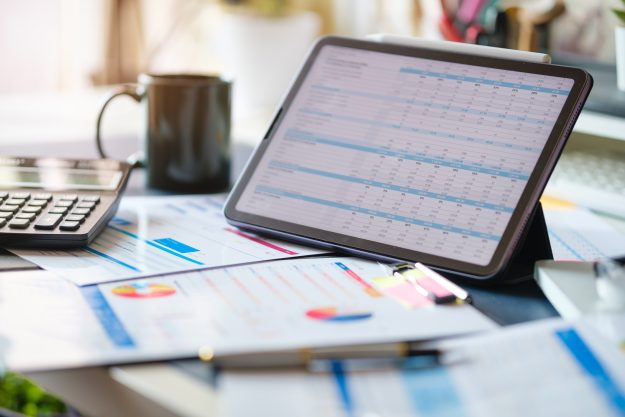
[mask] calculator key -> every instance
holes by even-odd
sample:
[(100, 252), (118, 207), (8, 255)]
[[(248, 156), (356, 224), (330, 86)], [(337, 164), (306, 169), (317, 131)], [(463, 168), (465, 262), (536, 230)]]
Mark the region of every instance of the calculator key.
[(92, 202), (96, 204), (98, 204), (100, 201), (100, 196), (98, 195), (90, 195), (86, 196), (83, 196), (81, 201), (86, 202)]
[(66, 216), (65, 220), (68, 221), (70, 221), (82, 223), (85, 221), (85, 216), (83, 215), (71, 214), (67, 216)]
[(11, 220), (8, 224), (10, 228), (17, 229), (25, 229), (29, 226), (30, 222), (30, 220), (24, 219), (18, 219), (16, 218)]
[(4, 201), (4, 204), (11, 205), (15, 205), (20, 206), (24, 205), (26, 201), (25, 199), (11, 198)]
[(13, 212), (13, 213), (19, 210), (19, 206), (13, 205), (4, 205), (0, 206), (0, 212)]
[(95, 208), (95, 203), (93, 202), (81, 202), (76, 205), (77, 208), (83, 208), (87, 209), (92, 210)]
[(18, 213), (15, 217), (17, 219), (25, 219), (31, 221), (36, 217), (36, 214), (32, 213), (28, 213), (20, 212), (22, 213)]
[(30, 193), (22, 192), (18, 192), (16, 193), (11, 193), (11, 198), (27, 200), (31, 197)]
[(52, 194), (48, 193), (37, 193), (32, 196), (33, 200), (44, 200), (47, 202), (51, 200), (52, 198)]
[(1, 212), (0, 210), (0, 219), (8, 219), (12, 217), (13, 216), (13, 212)]
[(75, 208), (72, 212), (71, 214), (89, 216), (90, 212), (90, 210), (89, 209), (81, 208)]
[(7, 219), (2, 218), (1, 220), (0, 218), (0, 228), (1, 228), (7, 223)]
[(8, 198), (9, 194), (8, 192), (1, 191), (0, 194), (0, 199), (4, 199)]
[(31, 206), (43, 207), (47, 205), (48, 203), (48, 201), (47, 200), (39, 199), (34, 199), (30, 201), (29, 201), (28, 205)]
[(52, 230), (61, 222), (62, 218), (62, 214), (46, 214), (40, 218), (34, 226), (35, 229), (46, 230)]
[(30, 213), (39, 214), (42, 210), (42, 208), (40, 207), (28, 205), (24, 207), (23, 207), (21, 211), (23, 213)]
[(59, 200), (61, 201), (57, 201), (54, 203), (55, 207), (71, 207), (74, 203), (73, 201), (67, 200)]
[(78, 198), (77, 195), (73, 194), (67, 194), (65, 195), (61, 195), (59, 198), (59, 200), (65, 201), (69, 201), (73, 202), (77, 201)]
[(68, 209), (67, 207), (53, 207), (47, 212), (50, 214), (58, 214), (62, 215), (66, 213), (67, 213)]
[(76, 221), (64, 221), (59, 225), (60, 230), (67, 231), (73, 231), (77, 230), (80, 226), (80, 223)]

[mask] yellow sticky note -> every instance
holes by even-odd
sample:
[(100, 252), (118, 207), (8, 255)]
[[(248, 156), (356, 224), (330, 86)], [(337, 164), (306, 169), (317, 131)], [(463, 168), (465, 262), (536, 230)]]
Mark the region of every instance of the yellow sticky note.
[(554, 197), (543, 195), (540, 200), (541, 204), (542, 204), (543, 208), (552, 209), (559, 209), (564, 210), (573, 209), (577, 207), (575, 204), (568, 201), (559, 199)]
[(372, 279), (376, 286), (381, 289), (389, 288), (405, 283), (404, 279), (393, 276), (382, 276), (380, 277), (375, 277)]

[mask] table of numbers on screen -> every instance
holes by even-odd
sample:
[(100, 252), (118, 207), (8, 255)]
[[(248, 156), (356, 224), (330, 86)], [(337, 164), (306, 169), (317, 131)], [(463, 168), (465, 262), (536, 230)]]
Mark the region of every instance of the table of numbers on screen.
[(489, 262), (573, 85), (572, 79), (533, 74), (330, 46), (324, 46), (286, 113), (248, 187), (237, 206), (238, 210), (418, 251), (483, 265)]

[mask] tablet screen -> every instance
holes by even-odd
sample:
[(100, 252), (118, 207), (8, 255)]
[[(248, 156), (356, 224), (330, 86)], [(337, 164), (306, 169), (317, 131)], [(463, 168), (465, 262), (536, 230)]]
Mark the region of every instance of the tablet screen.
[(526, 184), (540, 156), (574, 83), (573, 79), (412, 57), (324, 44), (292, 99), (236, 206), (239, 211), (478, 265), (488, 265), (504, 233)]

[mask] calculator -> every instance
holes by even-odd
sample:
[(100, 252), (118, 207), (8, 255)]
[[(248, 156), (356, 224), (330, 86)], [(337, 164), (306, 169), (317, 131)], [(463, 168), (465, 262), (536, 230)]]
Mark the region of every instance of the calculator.
[(82, 160), (47, 158), (29, 158), (0, 156), (0, 247), (72, 248), (86, 246), (99, 234), (116, 212), (132, 167), (125, 162), (106, 159), (94, 160)]

